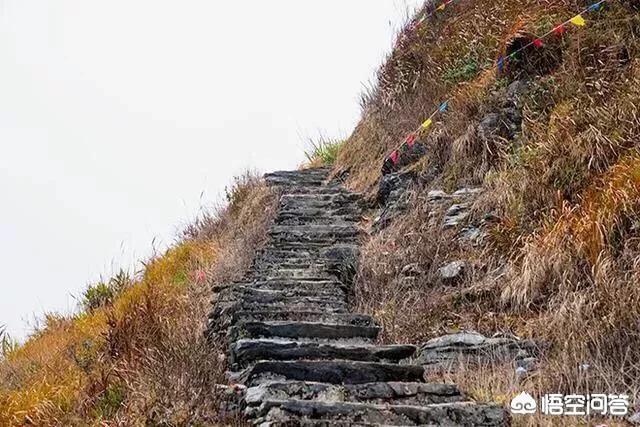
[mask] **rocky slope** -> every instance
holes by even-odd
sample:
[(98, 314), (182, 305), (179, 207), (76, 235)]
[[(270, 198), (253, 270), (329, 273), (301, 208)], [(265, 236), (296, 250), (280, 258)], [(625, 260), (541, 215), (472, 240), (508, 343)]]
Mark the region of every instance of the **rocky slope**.
[(267, 183), (282, 190), (277, 216), (270, 232), (271, 241), (256, 256), (253, 266), (242, 281), (217, 287), (216, 303), (210, 318), (209, 333), (212, 339), (227, 339), (231, 381), (246, 387), (242, 406), (248, 419), (256, 425), (507, 425), (510, 421), (501, 406), (471, 402), (455, 385), (425, 383), (423, 366), (409, 363), (417, 348), (412, 345), (375, 345), (380, 328), (371, 316), (350, 313), (348, 302), (358, 255), (360, 207), (359, 195), (344, 190), (336, 181), (325, 185), (329, 171), (325, 169), (311, 169), (303, 171), (279, 172), (266, 175)]

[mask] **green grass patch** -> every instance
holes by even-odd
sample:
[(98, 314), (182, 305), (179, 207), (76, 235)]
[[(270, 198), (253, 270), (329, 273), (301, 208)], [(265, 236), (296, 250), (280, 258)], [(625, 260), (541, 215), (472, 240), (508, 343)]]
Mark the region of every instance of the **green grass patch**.
[(341, 148), (344, 144), (346, 140), (326, 140), (322, 139), (317, 142), (311, 142), (311, 150), (305, 151), (305, 155), (310, 163), (320, 163), (323, 165), (330, 166), (334, 164)]

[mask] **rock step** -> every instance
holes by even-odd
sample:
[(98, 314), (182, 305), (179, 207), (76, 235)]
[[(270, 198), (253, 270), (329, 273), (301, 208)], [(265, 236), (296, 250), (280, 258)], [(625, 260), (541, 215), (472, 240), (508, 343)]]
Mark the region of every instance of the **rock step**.
[(286, 303), (293, 299), (298, 301), (305, 300), (311, 302), (332, 303), (330, 302), (340, 303), (344, 303), (344, 294), (340, 289), (339, 291), (328, 289), (327, 291), (320, 288), (309, 290), (291, 288), (284, 290), (278, 290), (258, 289), (242, 286), (237, 286), (228, 289), (218, 295), (217, 302), (226, 302), (231, 301), (235, 302), (268, 304), (275, 303)]
[(385, 404), (389, 403), (407, 405), (424, 405), (459, 402), (467, 400), (457, 387), (451, 384), (403, 382), (382, 382), (346, 385), (296, 381), (275, 381), (248, 388), (245, 397), (245, 403), (249, 406), (258, 406), (262, 401), (295, 399), (300, 400)]
[(299, 279), (301, 280), (282, 279), (281, 281), (273, 280), (268, 282), (262, 281), (250, 282), (239, 284), (214, 287), (214, 291), (219, 292), (240, 286), (241, 287), (248, 287), (256, 290), (277, 291), (284, 291), (291, 290), (312, 292), (315, 291), (319, 291), (325, 293), (340, 292), (344, 293), (346, 289), (345, 285), (340, 282), (328, 280), (320, 281)]
[(228, 303), (221, 302), (217, 303), (219, 310), (214, 309), (214, 314), (219, 311), (220, 315), (228, 315), (236, 311), (254, 311), (256, 312), (278, 310), (283, 311), (309, 311), (314, 312), (321, 311), (325, 311), (329, 314), (334, 313), (348, 313), (348, 308), (346, 302), (328, 300), (317, 298), (294, 298), (286, 299), (264, 303), (241, 301), (236, 301)]
[(267, 276), (272, 279), (278, 279), (278, 278), (290, 280), (299, 280), (319, 278), (329, 279), (333, 277), (328, 270), (324, 269), (300, 268), (280, 268), (275, 267), (271, 268), (264, 268), (250, 269), (247, 273), (256, 277)]
[(322, 168), (318, 169), (301, 171), (279, 171), (265, 174), (264, 177), (265, 181), (268, 185), (275, 186), (290, 187), (319, 186), (324, 184), (328, 177), (329, 169)]
[(359, 232), (358, 227), (349, 223), (348, 225), (316, 225), (294, 226), (271, 226), (270, 232), (273, 234), (289, 233), (294, 234), (310, 234), (317, 235), (334, 234), (338, 236), (342, 236), (344, 235), (348, 236)]
[(279, 269), (284, 268), (311, 268), (319, 270), (327, 268), (327, 261), (323, 262), (319, 260), (313, 260), (296, 258), (292, 258), (278, 262), (275, 262), (271, 260), (255, 260), (253, 268), (262, 268), (266, 269), (273, 268)]
[(237, 328), (242, 331), (240, 335), (251, 338), (270, 338), (274, 337), (287, 338), (310, 338), (331, 339), (354, 338), (360, 338), (373, 340), (376, 339), (380, 331), (380, 327), (374, 326), (364, 326), (345, 324), (332, 323), (310, 322), (272, 321), (259, 322), (253, 321), (249, 321), (238, 325)]
[(339, 192), (341, 193), (327, 194), (285, 194), (281, 196), (280, 201), (282, 203), (287, 203), (293, 201), (334, 201), (343, 202), (358, 203), (361, 199), (363, 195), (346, 191)]
[(345, 422), (355, 425), (362, 423), (404, 426), (416, 426), (421, 425), (438, 426), (509, 426), (509, 417), (501, 406), (493, 405), (481, 405), (470, 402), (462, 402), (435, 404), (423, 406), (401, 405), (378, 405), (362, 403), (344, 402), (317, 402), (291, 399), (289, 400), (268, 400), (263, 402), (253, 414), (257, 417), (257, 422), (276, 423), (267, 425), (282, 425), (279, 421), (298, 417), (303, 420), (313, 420)]
[(343, 240), (339, 239), (328, 239), (312, 242), (314, 241), (274, 241), (269, 247), (275, 250), (288, 251), (307, 251), (317, 253), (321, 250), (326, 249), (337, 244), (357, 244), (358, 238), (353, 238)]
[(295, 226), (300, 226), (314, 224), (354, 224), (358, 222), (361, 216), (355, 214), (354, 215), (332, 216), (297, 215), (294, 216), (280, 215), (274, 220), (277, 225)]
[(233, 314), (231, 321), (232, 324), (255, 321), (257, 322), (274, 321), (309, 322), (320, 322), (333, 323), (343, 325), (350, 325), (376, 327), (377, 325), (375, 321), (371, 316), (367, 315), (348, 313), (329, 313), (322, 311), (303, 311), (289, 310), (285, 311), (279, 310), (264, 310), (262, 311), (254, 310), (252, 311), (238, 311)]
[(306, 381), (273, 381), (248, 388), (245, 398), (245, 403), (249, 406), (258, 406), (264, 400), (285, 400), (290, 399), (341, 402), (353, 402), (378, 404), (427, 405), (442, 403), (462, 402), (467, 400), (455, 384), (426, 383), (386, 382), (356, 384), (330, 384)]
[(421, 366), (411, 365), (403, 365), (375, 362), (347, 361), (342, 360), (322, 361), (260, 361), (245, 370), (231, 374), (231, 378), (248, 386), (254, 386), (266, 381), (277, 380), (289, 380), (322, 382), (334, 384), (354, 384), (376, 382), (398, 381), (403, 382), (424, 382), (424, 370)]
[(293, 340), (289, 338), (260, 338), (258, 339), (240, 339), (231, 345), (232, 364), (244, 367), (259, 360), (298, 360), (302, 359), (313, 360), (328, 360), (333, 359), (372, 362), (385, 362), (396, 363), (413, 355), (417, 347), (410, 345), (390, 345), (382, 346), (363, 344), (356, 345), (337, 342), (302, 342)]
[(278, 290), (284, 290), (293, 288), (302, 289), (312, 289), (325, 287), (340, 288), (345, 288), (342, 283), (331, 278), (320, 278), (318, 277), (306, 279), (290, 279), (284, 278), (256, 279), (252, 279), (245, 277), (241, 281), (216, 285), (212, 287), (214, 293), (218, 293), (229, 290), (238, 286), (243, 286), (252, 287), (257, 289)]

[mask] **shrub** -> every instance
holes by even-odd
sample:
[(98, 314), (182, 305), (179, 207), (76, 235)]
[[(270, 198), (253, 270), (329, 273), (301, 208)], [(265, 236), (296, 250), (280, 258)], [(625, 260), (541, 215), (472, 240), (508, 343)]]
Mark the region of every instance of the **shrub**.
[(311, 166), (330, 166), (334, 164), (342, 147), (346, 141), (342, 140), (327, 140), (322, 138), (317, 142), (311, 142), (311, 150), (304, 153)]

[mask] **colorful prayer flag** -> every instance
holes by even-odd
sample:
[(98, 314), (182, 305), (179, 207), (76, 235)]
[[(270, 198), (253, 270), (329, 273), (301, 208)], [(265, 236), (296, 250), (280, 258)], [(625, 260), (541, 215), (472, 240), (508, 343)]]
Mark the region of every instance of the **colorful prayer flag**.
[(599, 1), (599, 2), (593, 4), (589, 6), (588, 10), (589, 12), (598, 11), (602, 8), (602, 5), (603, 1)]
[(399, 154), (398, 150), (394, 150), (390, 155), (389, 157), (392, 162), (394, 165), (397, 164), (399, 158)]
[(542, 39), (538, 38), (533, 41), (533, 45), (538, 48), (543, 47), (543, 43)]
[(446, 3), (442, 3), (441, 5), (436, 8), (436, 10), (437, 10), (441, 11), (445, 9), (446, 5)]
[(445, 112), (448, 108), (448, 101), (445, 101), (441, 103), (438, 109), (440, 113)]
[(406, 144), (411, 148), (415, 142), (416, 138), (416, 135), (413, 133), (406, 138)]
[(433, 119), (429, 118), (422, 124), (422, 129), (426, 129), (431, 126), (432, 122), (432, 120)]
[(497, 67), (499, 72), (502, 72), (504, 67), (504, 57), (500, 56), (498, 59), (497, 63)]
[(559, 25), (552, 30), (553, 33), (558, 36), (561, 36), (565, 33), (566, 29), (564, 26), (563, 24)]
[(581, 27), (586, 25), (586, 21), (584, 19), (581, 15), (577, 15), (570, 19), (570, 22), (575, 25)]

